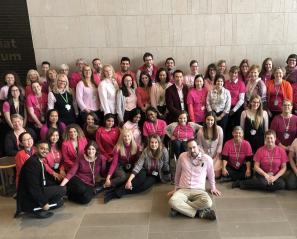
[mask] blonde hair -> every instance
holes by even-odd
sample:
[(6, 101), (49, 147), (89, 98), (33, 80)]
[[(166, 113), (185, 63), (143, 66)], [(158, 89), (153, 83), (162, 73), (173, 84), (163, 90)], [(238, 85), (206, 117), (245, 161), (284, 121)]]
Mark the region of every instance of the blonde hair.
[[(69, 87), (69, 81), (67, 75), (63, 74), (58, 74), (57, 77), (57, 83), (59, 79), (63, 77), (66, 81), (66, 83), (65, 90), (70, 93), (72, 93), (71, 89)], [(57, 86), (57, 84), (55, 84), (52, 91), (54, 92), (52, 93), (59, 93)]]
[(40, 76), (37, 70), (33, 69), (31, 69), (27, 72), (26, 79), (26, 85), (31, 85), (30, 75), (35, 74), (37, 75), (37, 79), (38, 83), (40, 80)]
[(120, 154), (122, 157), (125, 156), (127, 157), (124, 143), (123, 139), (125, 134), (130, 134), (131, 140), (131, 144), (130, 142), (131, 148), (131, 155), (135, 155), (137, 152), (137, 145), (134, 138), (132, 131), (129, 129), (124, 128), (124, 129), (121, 130), (121, 134), (120, 135), (117, 143), (116, 146), (115, 145), (117, 151), (120, 151)]
[(112, 77), (114, 80), (115, 76), (115, 72), (113, 66), (111, 64), (107, 64), (103, 66), (101, 76), (101, 77), (103, 81), (106, 77), (104, 73), (104, 71), (107, 67), (111, 68), (112, 72)]

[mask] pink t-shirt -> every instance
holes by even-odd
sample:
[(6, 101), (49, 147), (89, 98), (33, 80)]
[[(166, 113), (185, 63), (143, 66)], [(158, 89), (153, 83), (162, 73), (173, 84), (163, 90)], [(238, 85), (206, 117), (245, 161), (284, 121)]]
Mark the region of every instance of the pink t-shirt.
[(274, 176), (276, 174), (280, 171), (281, 167), (282, 164), (288, 162), (288, 158), (286, 152), (281, 147), (277, 146), (276, 146), (271, 150), (269, 150), (265, 145), (259, 148), (254, 156), (254, 161), (260, 163), (260, 167), (265, 173), (269, 173), (272, 172)]
[(269, 93), (269, 95), (268, 100), (269, 98), (268, 104), (268, 108), (272, 111), (281, 112), (282, 110), (282, 105), (284, 97), (283, 95), (282, 88), (281, 86), (275, 86), (275, 84), (273, 88)]
[(155, 134), (160, 135), (158, 136), (163, 137), (165, 134), (165, 129), (167, 125), (165, 121), (163, 120), (157, 119), (156, 123), (148, 122), (150, 121), (145, 121), (144, 125), (143, 126), (143, 135), (146, 137), (151, 136), (149, 135)]
[(228, 157), (228, 165), (236, 169), (239, 169), (245, 162), (246, 157), (254, 155), (253, 154), (252, 149), (248, 141), (244, 140), (243, 139), (241, 145), (237, 146), (236, 146), (233, 139), (231, 139), (226, 142), (223, 148), (222, 155)]
[(189, 124), (185, 125), (182, 125), (178, 124), (175, 128), (173, 132), (173, 136), (177, 139), (182, 141), (186, 141), (186, 140), (194, 138), (194, 133), (193, 129)]
[(237, 103), (239, 100), (239, 96), (241, 93), (245, 93), (245, 85), (243, 81), (239, 80), (238, 79), (236, 83), (230, 80), (229, 80), (225, 82), (225, 88), (229, 90), (231, 95), (231, 106), (234, 107)]
[(190, 90), (187, 96), (187, 102), (188, 106), (190, 103), (193, 107), (193, 111), (195, 120), (195, 122), (203, 122), (205, 117), (206, 109), (206, 102), (207, 94), (208, 92), (206, 88), (201, 88), (203, 89), (199, 90), (193, 88), (193, 89)]
[[(27, 108), (33, 107), (34, 111), (34, 113), (41, 122), (45, 121), (45, 118), (47, 110), (47, 106), (48, 98), (47, 94), (43, 93), (41, 97), (37, 97), (36, 95), (32, 94), (28, 95), (26, 99), (26, 104)], [(31, 122), (34, 122), (29, 113), (29, 118), (27, 119)]]

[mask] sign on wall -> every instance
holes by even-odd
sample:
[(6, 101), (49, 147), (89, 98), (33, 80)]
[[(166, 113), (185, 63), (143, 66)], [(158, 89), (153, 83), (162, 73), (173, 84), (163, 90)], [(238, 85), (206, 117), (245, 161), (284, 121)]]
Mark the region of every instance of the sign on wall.
[(30, 69), (36, 69), (36, 64), (35, 57), (32, 40), (27, 5), (26, 0), (1, 0), (0, 3), (0, 77), (6, 71), (14, 71), (18, 73), (21, 79), (22, 83), (25, 83), (26, 72)]

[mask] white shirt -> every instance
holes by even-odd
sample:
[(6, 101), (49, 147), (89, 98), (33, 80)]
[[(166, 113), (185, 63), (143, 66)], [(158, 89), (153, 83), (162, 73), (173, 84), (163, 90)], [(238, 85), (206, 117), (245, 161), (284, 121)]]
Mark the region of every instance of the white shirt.
[(98, 87), (98, 91), (101, 105), (101, 109), (103, 110), (104, 114), (110, 113), (115, 114), (116, 112), (115, 107), (116, 109), (116, 93), (117, 91), (116, 84), (115, 80), (107, 79), (105, 79), (101, 81)]

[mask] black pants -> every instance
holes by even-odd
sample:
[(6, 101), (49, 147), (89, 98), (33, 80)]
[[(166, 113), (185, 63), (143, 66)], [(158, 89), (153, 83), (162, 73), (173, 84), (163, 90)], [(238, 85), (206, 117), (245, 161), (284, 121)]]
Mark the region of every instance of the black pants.
[[(227, 128), (228, 121), (228, 117), (229, 117), (227, 113), (221, 120), (217, 121), (217, 125), (219, 125), (223, 130), (223, 132), (226, 132)], [(215, 116), (220, 116), (222, 113), (223, 112), (214, 113), (217, 115)], [(225, 142), (225, 139), (224, 140)]]
[(285, 178), (286, 185), (286, 189), (289, 190), (293, 190), (297, 189), (297, 177), (293, 171), (292, 170), (288, 170), (288, 171), (284, 178)]
[(171, 144), (172, 150), (178, 160), (179, 155), (184, 152), (187, 151), (187, 145), (186, 141), (174, 140), (170, 142), (172, 143)]
[(146, 171), (147, 170), (142, 169), (135, 177), (132, 181), (132, 190), (129, 190), (125, 189), (125, 185), (121, 186), (121, 187), (116, 189), (116, 193), (119, 198), (126, 194), (132, 194), (139, 193), (145, 191), (153, 186), (159, 179), (159, 177), (157, 176), (148, 175)]
[(50, 210), (55, 209), (61, 207), (63, 204), (63, 198), (66, 194), (66, 187), (63, 187), (58, 185), (56, 186), (50, 186), (46, 187), (44, 192), (46, 197), (48, 198), (49, 205), (50, 204), (57, 204), (57, 206), (49, 208), (52, 209)]
[(265, 191), (272, 192), (279, 190), (281, 190), (285, 188), (285, 182), (283, 178), (281, 177), (276, 180), (273, 184), (268, 184), (268, 183), (264, 176), (262, 176), (258, 174), (256, 174), (256, 178), (251, 179), (242, 181), (240, 183), (240, 189), (251, 190), (253, 190), (252, 189)]
[(233, 129), (235, 126), (239, 126), (240, 124), (240, 119), (242, 111), (243, 111), (243, 107), (240, 107), (235, 113), (231, 115), (229, 113), (228, 120), (227, 131), (225, 135), (226, 135), (225, 138), (226, 141), (232, 138), (233, 138), (232, 133)]
[(81, 180), (77, 177), (75, 176), (68, 182), (67, 187), (67, 191), (68, 199), (71, 201), (73, 201), (80, 204), (86, 204), (90, 202), (93, 197), (93, 186), (86, 184)]
[(126, 172), (123, 167), (124, 166), (119, 165), (115, 171), (112, 177), (111, 182), (111, 186), (113, 187), (117, 187), (123, 185), (127, 180), (130, 174), (131, 173), (126, 173)]
[(245, 175), (246, 171), (246, 165), (244, 165), (240, 168), (239, 169), (235, 169), (232, 167), (228, 165), (227, 164), (226, 168), (229, 174), (229, 177), (233, 180), (231, 181), (243, 180), (247, 179)]

